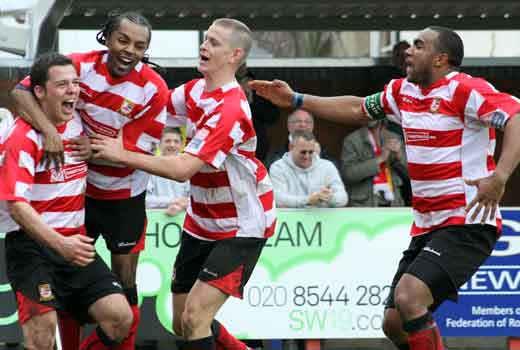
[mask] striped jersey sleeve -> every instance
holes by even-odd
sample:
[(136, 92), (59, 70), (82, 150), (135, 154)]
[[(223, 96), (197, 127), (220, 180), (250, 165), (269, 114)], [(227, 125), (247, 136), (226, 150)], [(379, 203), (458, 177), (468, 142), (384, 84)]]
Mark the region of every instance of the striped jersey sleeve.
[(508, 120), (520, 111), (520, 100), (513, 96), (496, 90), (493, 85), (483, 79), (473, 77), (463, 74), (459, 74), (456, 78), (459, 82), (458, 90), (454, 97), (454, 103), (461, 109), (459, 113), (464, 114), (468, 121), (480, 121), (484, 126), (499, 129), (503, 129)]
[(215, 111), (205, 124), (195, 135), (187, 146), (185, 152), (189, 153), (198, 157), (215, 168), (219, 168), (233, 148), (241, 144), (244, 140), (254, 136), (253, 130), (250, 130), (250, 123), (247, 123), (247, 113), (249, 109), (243, 108), (241, 101), (237, 95), (230, 95)]

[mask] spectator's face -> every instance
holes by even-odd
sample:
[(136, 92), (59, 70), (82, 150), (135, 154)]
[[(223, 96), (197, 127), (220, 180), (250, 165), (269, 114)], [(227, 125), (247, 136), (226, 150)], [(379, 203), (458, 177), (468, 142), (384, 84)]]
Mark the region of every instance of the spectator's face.
[(315, 150), (315, 140), (308, 141), (300, 137), (293, 141), (295, 142), (291, 146), (291, 155), (294, 163), (299, 167), (303, 169), (309, 168), (312, 164), (314, 156)]
[(290, 135), (295, 131), (299, 130), (313, 132), (313, 126), (314, 126), (312, 117), (306, 112), (301, 110), (293, 113), (288, 120), (288, 130)]
[(113, 77), (121, 77), (130, 73), (143, 58), (147, 49), (149, 44), (150, 34), (146, 26), (134, 23), (127, 19), (123, 19), (120, 24), (119, 28), (110, 33), (106, 43), (109, 53), (107, 63), (108, 70)]
[(48, 73), (48, 80), (44, 86), (35, 86), (34, 91), (42, 109), (49, 118), (53, 124), (58, 125), (72, 119), (75, 107), (79, 94), (79, 80), (75, 68), (71, 65), (65, 65), (63, 66), (57, 65), (49, 68)]
[(160, 146), (161, 155), (174, 155), (178, 153), (182, 145), (182, 140), (180, 135), (179, 134), (173, 133), (168, 132), (163, 135), (161, 139)]

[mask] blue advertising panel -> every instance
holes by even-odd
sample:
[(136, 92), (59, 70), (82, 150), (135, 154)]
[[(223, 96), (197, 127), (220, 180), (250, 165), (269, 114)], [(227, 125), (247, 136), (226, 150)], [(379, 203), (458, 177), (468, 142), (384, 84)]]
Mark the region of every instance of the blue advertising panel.
[(503, 222), (503, 231), (492, 255), (459, 291), (459, 299), (457, 303), (445, 302), (434, 314), (443, 336), (507, 336), (520, 334), (520, 210), (502, 210)]

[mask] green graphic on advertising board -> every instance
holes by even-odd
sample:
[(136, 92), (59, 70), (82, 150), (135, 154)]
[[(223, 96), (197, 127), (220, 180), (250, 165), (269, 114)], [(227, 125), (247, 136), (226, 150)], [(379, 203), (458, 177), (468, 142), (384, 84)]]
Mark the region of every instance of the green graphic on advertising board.
[[(272, 281), (283, 283), (283, 274), (297, 266), (319, 262), (331, 262), (342, 253), (343, 242), (348, 235), (355, 233), (363, 235), (370, 241), (395, 226), (408, 226), (412, 220), (410, 210), (365, 210), (317, 209), (315, 210), (279, 210), (276, 232), (266, 245), (258, 264), (267, 270)], [(139, 301), (141, 305), (143, 297), (156, 297), (156, 311), (158, 319), (166, 330), (171, 332), (171, 296), (170, 287), (173, 264), (179, 247), (184, 215), (169, 217), (160, 211), (149, 211), (146, 244), (146, 250), (141, 254), (139, 266)], [(98, 242), (97, 251), (108, 261), (109, 255), (103, 243)], [(407, 231), (401, 234), (408, 235)]]
[[(362, 209), (335, 209), (291, 210), (278, 210), (278, 221), (275, 235), (268, 240), (258, 263), (267, 273), (268, 283), (284, 284), (284, 275), (293, 269), (314, 264), (330, 263), (347, 253), (343, 249), (345, 240), (354, 235), (360, 235), (370, 242), (391, 229), (409, 227), (411, 220), (411, 211), (407, 209), (394, 210)], [(171, 332), (172, 315), (170, 286), (173, 266), (180, 243), (184, 214), (173, 217), (166, 216), (162, 211), (149, 211), (146, 244), (146, 249), (141, 253), (138, 270), (139, 305), (143, 303), (143, 298), (155, 298), (155, 309), (158, 320), (167, 332)], [(101, 239), (96, 246), (98, 253), (109, 263), (109, 253)], [(0, 318), (0, 326), (11, 324), (16, 321), (16, 314), (8, 317)], [(0, 292), (9, 291), (9, 285), (0, 285)], [(407, 236), (409, 232), (403, 231), (400, 235)]]

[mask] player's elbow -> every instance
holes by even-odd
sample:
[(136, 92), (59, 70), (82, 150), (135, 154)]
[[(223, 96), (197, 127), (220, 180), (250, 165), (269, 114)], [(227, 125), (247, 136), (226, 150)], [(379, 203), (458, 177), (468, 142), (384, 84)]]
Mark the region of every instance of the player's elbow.
[(189, 172), (185, 170), (181, 170), (173, 179), (179, 182), (183, 182), (187, 181), (191, 178), (192, 174)]
[(7, 201), (7, 207), (9, 215), (13, 218), (14, 221), (18, 222), (19, 218), (21, 217), (22, 205), (23, 202), (10, 200), (11, 201)]

